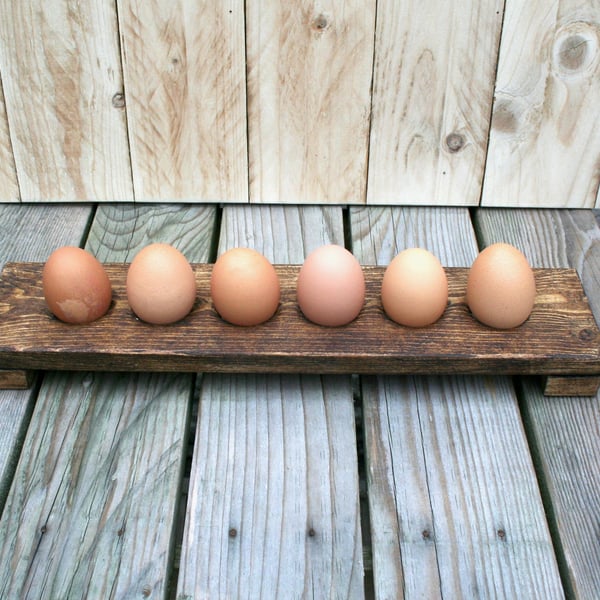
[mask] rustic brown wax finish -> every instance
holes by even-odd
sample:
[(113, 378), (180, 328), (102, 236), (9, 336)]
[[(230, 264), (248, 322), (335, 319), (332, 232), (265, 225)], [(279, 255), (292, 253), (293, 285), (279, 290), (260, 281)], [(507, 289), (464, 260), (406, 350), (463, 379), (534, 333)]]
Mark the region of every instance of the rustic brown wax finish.
[(428, 328), (414, 329), (398, 325), (386, 317), (380, 303), (380, 289), (384, 268), (363, 266), (366, 282), (366, 302), (358, 318), (346, 326), (331, 328), (315, 325), (304, 318), (297, 305), (295, 288), (299, 266), (275, 265), (281, 284), (281, 305), (272, 320), (255, 327), (238, 327), (222, 321), (210, 302), (209, 283), (212, 264), (194, 264), (198, 293), (193, 311), (180, 322), (166, 326), (154, 326), (138, 321), (128, 306), (125, 291), (126, 264), (105, 265), (113, 286), (113, 305), (106, 316), (86, 326), (72, 326), (54, 319), (44, 303), (41, 284), (42, 263), (11, 263), (4, 268), (0, 284), (0, 368), (8, 370), (54, 369), (58, 370), (214, 372), (423, 373), (491, 373), (553, 375), (562, 376), (547, 388), (549, 393), (574, 393), (569, 383), (583, 380), (589, 389), (597, 389), (600, 375), (600, 334), (575, 270), (565, 269), (534, 269), (538, 294), (532, 315), (522, 326), (512, 330), (495, 330), (477, 322), (469, 312), (464, 299), (468, 268), (447, 268), (450, 301), (442, 318)]

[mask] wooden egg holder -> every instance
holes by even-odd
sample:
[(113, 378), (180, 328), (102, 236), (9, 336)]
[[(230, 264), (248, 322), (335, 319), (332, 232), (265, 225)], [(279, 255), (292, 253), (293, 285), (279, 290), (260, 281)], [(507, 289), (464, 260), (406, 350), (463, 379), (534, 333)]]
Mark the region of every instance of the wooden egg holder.
[(277, 313), (266, 323), (252, 327), (240, 327), (224, 322), (213, 308), (209, 293), (212, 264), (192, 264), (196, 277), (198, 294), (192, 313), (175, 325), (150, 325), (137, 319), (128, 305), (125, 290), (127, 264), (105, 264), (113, 286), (113, 302), (107, 315), (88, 325), (70, 325), (59, 321), (49, 311), (44, 300), (41, 279), (43, 263), (8, 263), (0, 276), (0, 388), (27, 388), (36, 370), (58, 370), (256, 373), (385, 374), (458, 374), (537, 375), (545, 377), (545, 395), (595, 395), (600, 387), (600, 333), (575, 269), (534, 269), (537, 289), (536, 303), (528, 321), (513, 330), (494, 330), (474, 320), (464, 300), (468, 268), (446, 268), (449, 287), (449, 302), (443, 317), (433, 325), (418, 329), (401, 326), (388, 319), (380, 304), (380, 287), (385, 268), (365, 266), (366, 302), (357, 319), (346, 326), (331, 328), (315, 325), (303, 317), (296, 303), (296, 282), (299, 266), (275, 265), (281, 284), (281, 302)]

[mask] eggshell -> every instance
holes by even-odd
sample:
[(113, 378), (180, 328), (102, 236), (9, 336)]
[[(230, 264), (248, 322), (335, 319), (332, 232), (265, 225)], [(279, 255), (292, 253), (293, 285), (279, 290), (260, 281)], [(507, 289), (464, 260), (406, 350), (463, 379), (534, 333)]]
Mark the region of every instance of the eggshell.
[(92, 322), (105, 314), (109, 309), (112, 298), (112, 290), (111, 283), (102, 264), (90, 253), (82, 248), (66, 246), (54, 251), (47, 260), (44, 266), (42, 274), (42, 281), (44, 297), (50, 311), (59, 319), (65, 322), (80, 324)]
[(280, 299), (280, 282), (274, 267), (264, 255), (250, 248), (232, 248), (217, 258), (211, 274), (211, 296), (213, 304), (216, 310), (223, 319), (235, 325), (244, 326), (252, 326), (260, 324), (270, 319), (277, 310)]
[(135, 256), (128, 269), (126, 283), (127, 298), (130, 306), (139, 319), (149, 323), (162, 325), (176, 322), (184, 318), (192, 310), (196, 297), (196, 283), (193, 269), (182, 252), (167, 243), (154, 243), (145, 247)]
[(347, 324), (358, 316), (364, 304), (365, 298), (365, 282), (362, 268), (356, 258), (342, 246), (332, 244), (319, 247), (306, 258), (299, 272), (297, 283), (297, 302), (305, 317), (316, 324), (333, 327)]
[(493, 328), (507, 329), (519, 326), (530, 316), (534, 305), (536, 293), (534, 274), (525, 256), (511, 244), (497, 243), (486, 248), (477, 256), (469, 271), (466, 294), (467, 303), (473, 315), (481, 322)]
[(386, 269), (382, 282), (381, 297), (384, 310), (389, 318), (400, 324), (412, 327), (423, 327), (431, 324), (438, 320), (444, 312), (448, 301), (448, 286), (446, 274), (438, 258), (428, 251), (421, 248), (410, 248), (399, 253), (390, 263)]

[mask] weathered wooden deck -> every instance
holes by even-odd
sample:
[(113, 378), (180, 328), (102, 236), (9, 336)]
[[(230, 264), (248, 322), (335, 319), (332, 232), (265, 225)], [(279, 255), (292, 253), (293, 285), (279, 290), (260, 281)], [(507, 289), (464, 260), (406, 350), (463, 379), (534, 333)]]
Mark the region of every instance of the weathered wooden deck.
[[(595, 600), (600, 596), (600, 405), (597, 398), (545, 398), (536, 378), (392, 376), (106, 374), (45, 372), (30, 391), (0, 391), (0, 598), (170, 598), (185, 599), (268, 598), (466, 598), (571, 598)], [(420, 245), (437, 254), (445, 266), (469, 266), (479, 248), (500, 239), (518, 245), (536, 267), (576, 267), (597, 318), (600, 314), (600, 230), (596, 214), (589, 210), (504, 210), (500, 209), (205, 205), (20, 205), (0, 204), (0, 261), (43, 261), (58, 244), (82, 244), (104, 261), (129, 261), (144, 244), (159, 240), (176, 244), (192, 262), (207, 262), (229, 246), (250, 245), (278, 263), (300, 263), (308, 251), (326, 242), (346, 243), (363, 264), (385, 265), (403, 247)]]

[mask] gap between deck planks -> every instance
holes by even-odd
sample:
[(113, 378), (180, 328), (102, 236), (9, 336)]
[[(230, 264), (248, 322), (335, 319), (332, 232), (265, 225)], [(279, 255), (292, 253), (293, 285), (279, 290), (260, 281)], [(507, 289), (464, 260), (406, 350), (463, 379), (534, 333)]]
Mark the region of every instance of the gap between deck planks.
[[(450, 377), (363, 377), (363, 405), (375, 591), (378, 598), (484, 598), (489, 597), (562, 598), (563, 589), (514, 389), (507, 378)], [(468, 266), (477, 254), (477, 244), (467, 209), (352, 208), (350, 219), (354, 252), (361, 262), (386, 265), (399, 250), (412, 246), (425, 246), (449, 266)]]

